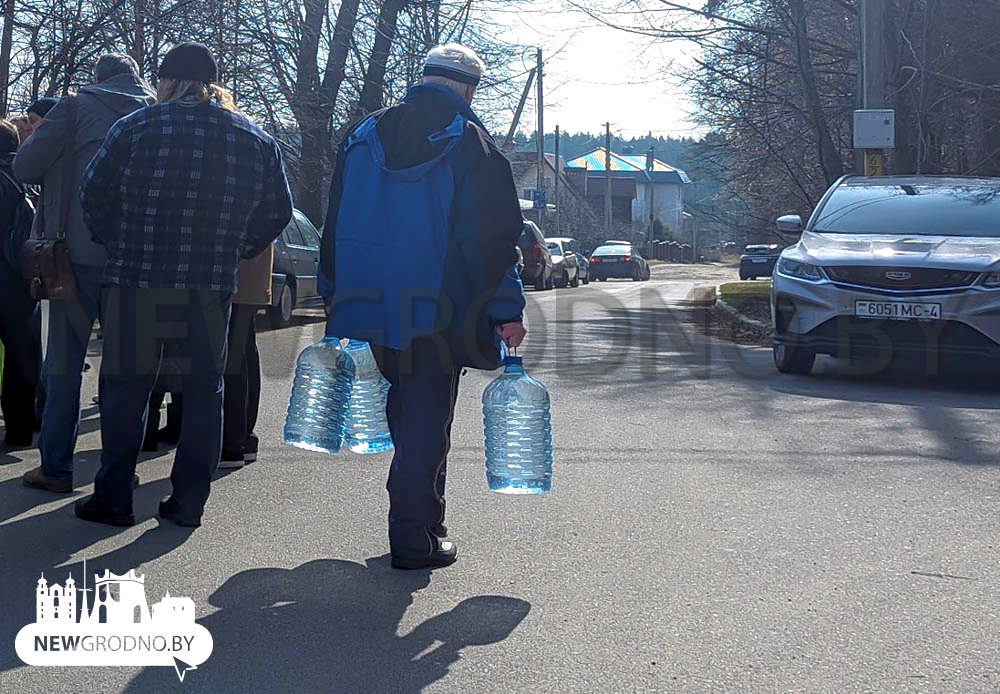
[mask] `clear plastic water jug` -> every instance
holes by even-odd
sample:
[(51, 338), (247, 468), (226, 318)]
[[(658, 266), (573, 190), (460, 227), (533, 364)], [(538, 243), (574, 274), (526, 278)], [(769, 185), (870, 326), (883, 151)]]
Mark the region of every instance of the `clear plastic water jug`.
[(344, 432), (345, 445), (353, 452), (363, 454), (372, 454), (392, 450), (393, 444), (386, 416), (386, 403), (390, 385), (383, 376), (379, 369), (369, 344), (365, 342), (351, 339), (345, 349), (352, 359), (356, 370)]
[(487, 483), (492, 491), (508, 494), (542, 494), (551, 490), (552, 454), (549, 394), (543, 385), (526, 374), (520, 357), (508, 356), (504, 359), (505, 371), (486, 387), (482, 398), (484, 417)]
[(288, 445), (308, 450), (333, 454), (339, 451), (343, 443), (344, 424), (347, 416), (355, 373), (354, 363), (337, 338), (328, 337), (302, 351), (297, 361), (295, 378), (289, 403), (284, 430), (284, 441)]

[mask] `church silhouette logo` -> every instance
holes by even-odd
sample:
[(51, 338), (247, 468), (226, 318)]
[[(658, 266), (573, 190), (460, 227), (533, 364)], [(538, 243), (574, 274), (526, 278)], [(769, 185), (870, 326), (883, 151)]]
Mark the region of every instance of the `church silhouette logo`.
[(195, 669), (207, 660), (213, 649), (213, 640), (207, 629), (195, 621), (195, 603), (191, 598), (173, 596), (167, 591), (161, 599), (150, 607), (147, 603), (145, 577), (130, 569), (125, 575), (117, 575), (106, 569), (103, 574), (93, 574), (93, 588), (88, 588), (85, 561), (81, 588), (70, 573), (63, 584), (49, 582), (42, 572), (35, 589), (36, 621), (22, 628), (16, 636), (15, 649), (22, 661), (29, 665), (48, 666), (173, 666), (182, 682), (187, 671)]

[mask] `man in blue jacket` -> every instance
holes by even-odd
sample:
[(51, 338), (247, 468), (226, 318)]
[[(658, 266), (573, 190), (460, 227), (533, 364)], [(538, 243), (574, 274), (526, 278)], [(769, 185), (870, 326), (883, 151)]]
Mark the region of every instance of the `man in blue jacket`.
[(444, 527), (446, 460), (461, 368), (496, 369), (500, 362), (500, 341), (516, 348), (526, 335), (521, 321), (525, 298), (516, 269), (516, 244), (523, 223), (510, 165), (469, 106), (484, 70), (481, 60), (469, 49), (453, 44), (434, 48), (426, 59), (422, 83), (410, 89), (402, 103), (370, 115), (353, 127), (339, 147), (321, 256), (321, 283), (329, 302), (328, 335), (369, 341), (389, 388), (387, 415), (395, 449), (387, 485), (390, 500), (389, 535), (393, 567), (406, 569), (442, 567), (454, 562), (457, 552)]

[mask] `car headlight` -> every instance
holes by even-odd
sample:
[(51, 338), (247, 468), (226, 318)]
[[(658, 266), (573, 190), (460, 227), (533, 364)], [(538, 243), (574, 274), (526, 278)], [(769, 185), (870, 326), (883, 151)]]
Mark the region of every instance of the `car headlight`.
[(984, 274), (982, 282), (982, 286), (986, 287), (995, 288), (1000, 287), (1000, 272), (991, 272)]
[(785, 275), (809, 281), (820, 281), (827, 278), (821, 267), (814, 265), (785, 258), (781, 258), (778, 262), (778, 272)]

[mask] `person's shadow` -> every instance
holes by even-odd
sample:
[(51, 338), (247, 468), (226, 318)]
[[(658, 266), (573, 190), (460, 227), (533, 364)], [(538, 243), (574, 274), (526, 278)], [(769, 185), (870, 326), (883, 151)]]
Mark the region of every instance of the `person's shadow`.
[(426, 620), (404, 635), (398, 633), (399, 625), (416, 592), (430, 584), (429, 571), (402, 572), (390, 568), (388, 555), (367, 560), (365, 565), (343, 560), (314, 560), (291, 570), (274, 568), (246, 570), (232, 577), (208, 599), (220, 610), (197, 621), (211, 632), (215, 645), (211, 658), (179, 683), (173, 668), (147, 667), (126, 689), (132, 693), (159, 692), (182, 689), (186, 692), (372, 692), (415, 693), (446, 675), (464, 647), (490, 644), (505, 640), (530, 611), (530, 604), (522, 599), (497, 596), (478, 596), (465, 599), (448, 611)]
[[(24, 665), (13, 651), (16, 633), (25, 625), (33, 622), (36, 614), (34, 595), (36, 583), (42, 573), (52, 582), (62, 584), (71, 572), (78, 585), (82, 586), (84, 574), (81, 554), (87, 556), (88, 566), (87, 584), (93, 585), (94, 574), (107, 570), (122, 575), (170, 553), (185, 543), (193, 531), (167, 522), (147, 530), (130, 542), (99, 556), (91, 548), (115, 537), (128, 529), (81, 521), (73, 515), (71, 496), (62, 505), (46, 512), (31, 515), (0, 525), (0, 572), (5, 588), (0, 593), (0, 680), (5, 672)], [(149, 508), (169, 490), (169, 480), (160, 480), (141, 486), (137, 491), (136, 508)], [(0, 493), (7, 494), (7, 490), (0, 484)], [(34, 490), (24, 490), (29, 494), (41, 494)], [(20, 484), (19, 479), (10, 483)]]

